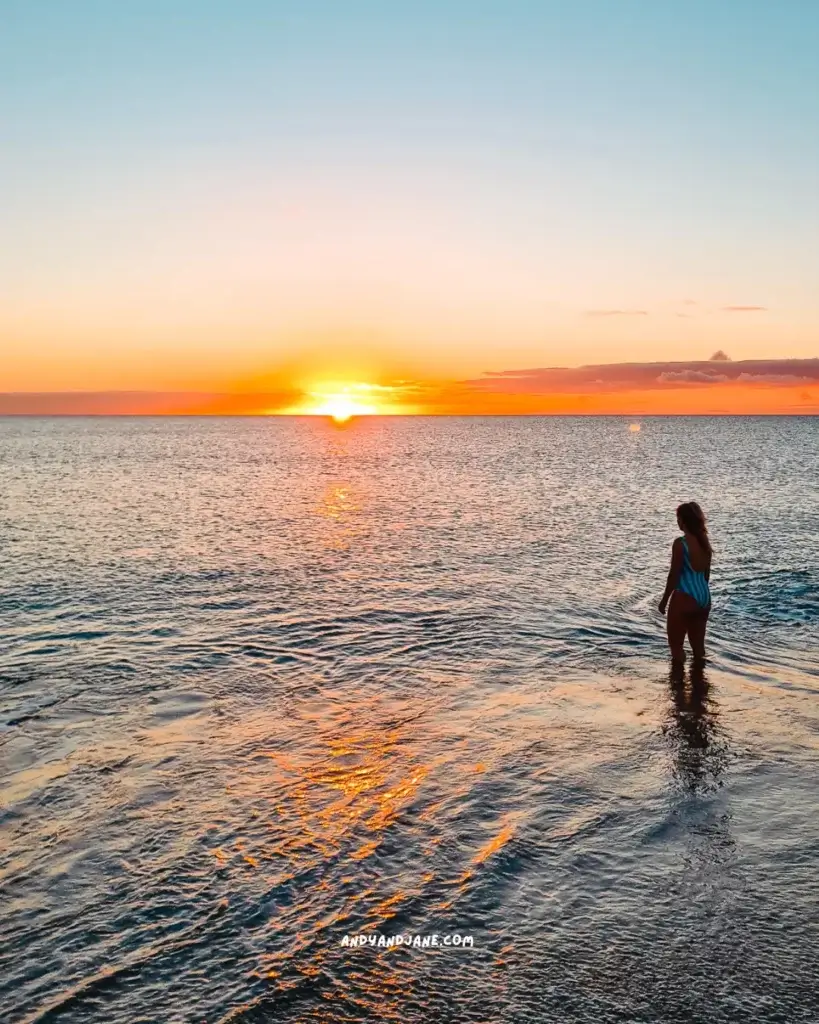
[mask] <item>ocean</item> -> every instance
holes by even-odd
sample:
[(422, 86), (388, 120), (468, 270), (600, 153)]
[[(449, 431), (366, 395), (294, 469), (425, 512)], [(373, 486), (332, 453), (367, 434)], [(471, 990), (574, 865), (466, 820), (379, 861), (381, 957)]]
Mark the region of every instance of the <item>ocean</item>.
[[(819, 919), (819, 422), (818, 418), (360, 418), (340, 427), (324, 419), (0, 419), (0, 1014), (3, 1021), (132, 1024), (299, 1022), (813, 1022), (819, 1020), (815, 965)], [(678, 503), (694, 499), (706, 511), (715, 551), (707, 667), (680, 682), (670, 676), (663, 621), (656, 608), (665, 583)]]

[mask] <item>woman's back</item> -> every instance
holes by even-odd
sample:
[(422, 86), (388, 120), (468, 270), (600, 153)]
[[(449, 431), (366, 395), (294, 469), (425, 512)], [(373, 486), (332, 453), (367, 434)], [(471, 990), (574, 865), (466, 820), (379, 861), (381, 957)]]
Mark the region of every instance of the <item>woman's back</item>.
[(697, 537), (692, 534), (685, 533), (683, 539), (688, 555), (691, 568), (696, 572), (706, 574), (710, 571), (711, 559), (711, 552), (705, 550)]
[[(676, 589), (694, 599), (701, 608), (709, 607), (711, 600), (709, 581), (709, 574), (710, 558), (698, 543), (696, 539), (685, 535), (681, 540), (683, 554), (682, 563)], [(692, 557), (692, 550), (696, 553)]]

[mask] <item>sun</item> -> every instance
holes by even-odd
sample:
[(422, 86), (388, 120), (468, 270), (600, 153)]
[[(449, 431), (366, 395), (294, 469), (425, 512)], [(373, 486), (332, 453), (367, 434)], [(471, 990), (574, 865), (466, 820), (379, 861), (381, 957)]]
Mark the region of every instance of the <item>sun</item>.
[(327, 417), (337, 424), (346, 423), (355, 417), (378, 415), (382, 410), (381, 403), (375, 400), (376, 386), (364, 383), (345, 383), (314, 385), (305, 391), (305, 400), (297, 406), (287, 411), (295, 414)]
[(315, 415), (322, 415), (329, 416), (335, 423), (344, 423), (356, 416), (377, 414), (374, 406), (363, 403), (344, 393), (325, 395), (322, 401), (311, 411)]
[(383, 384), (358, 381), (312, 383), (303, 385), (303, 398), (298, 404), (279, 410), (278, 414), (289, 415), (327, 417), (337, 424), (345, 424), (356, 417), (407, 414), (415, 413), (415, 406), (405, 404), (400, 398), (402, 388), (401, 384)]

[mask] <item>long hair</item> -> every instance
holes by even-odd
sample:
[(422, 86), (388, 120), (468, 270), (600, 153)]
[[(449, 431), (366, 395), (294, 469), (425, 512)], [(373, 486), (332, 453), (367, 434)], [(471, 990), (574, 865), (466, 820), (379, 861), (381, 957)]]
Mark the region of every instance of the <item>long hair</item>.
[(698, 503), (691, 501), (679, 505), (676, 511), (679, 520), (687, 531), (696, 537), (702, 548), (711, 556), (712, 548), (709, 537), (704, 514)]

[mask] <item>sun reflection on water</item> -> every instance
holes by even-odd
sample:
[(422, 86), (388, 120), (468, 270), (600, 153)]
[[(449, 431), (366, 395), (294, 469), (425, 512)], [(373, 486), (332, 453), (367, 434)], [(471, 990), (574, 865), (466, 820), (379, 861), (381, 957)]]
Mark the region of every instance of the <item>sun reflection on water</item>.
[(351, 485), (344, 483), (335, 483), (327, 486), (315, 507), (315, 514), (327, 521), (329, 528), (326, 544), (332, 549), (342, 551), (348, 549), (352, 540), (361, 528), (356, 525), (356, 519), (363, 509), (359, 499), (353, 496)]
[[(258, 750), (252, 760), (265, 760), (264, 793), (259, 793), (261, 779), (256, 771), (243, 777), (234, 789), (233, 798), (268, 804), (258, 818), (263, 827), (249, 840), (236, 843), (235, 851), (245, 865), (270, 874), (266, 883), (275, 890), (299, 885), (301, 906), (292, 908), (287, 900), (271, 920), (272, 929), (295, 929), (299, 936), (289, 948), (262, 953), (257, 973), (281, 994), (299, 987), (301, 979), (326, 981), (334, 947), (328, 947), (329, 936), (381, 929), (401, 911), (411, 894), (399, 883), (385, 887), (378, 865), (364, 871), (362, 867), (370, 858), (379, 857), (382, 844), (404, 810), (414, 801), (431, 768), (416, 761), (407, 751), (401, 727), (382, 727), (356, 723), (352, 712), (331, 715), (318, 711), (302, 713), (302, 725), (314, 732), (314, 741), (293, 751), (278, 749)], [(385, 999), (394, 1002), (409, 995), (408, 979), (404, 973), (394, 974), (393, 959), (381, 957), (378, 969), (353, 980), (357, 996), (345, 989), (344, 1000), (351, 1000), (372, 1014)], [(228, 857), (219, 847), (211, 852), (222, 866)], [(326, 907), (327, 894), (334, 894), (335, 907), (328, 915)]]

